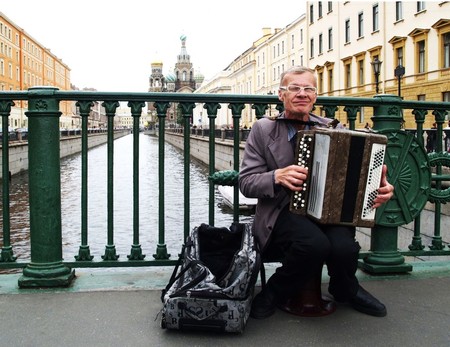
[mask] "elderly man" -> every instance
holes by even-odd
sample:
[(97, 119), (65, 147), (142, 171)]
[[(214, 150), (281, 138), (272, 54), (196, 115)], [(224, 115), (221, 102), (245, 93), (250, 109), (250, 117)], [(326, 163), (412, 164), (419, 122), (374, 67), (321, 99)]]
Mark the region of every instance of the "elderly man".
[[(294, 164), (294, 143), (297, 130), (311, 129), (318, 125), (326, 125), (330, 120), (310, 113), (317, 98), (317, 82), (314, 70), (303, 67), (292, 67), (281, 75), (280, 85), (278, 95), (284, 106), (284, 112), (274, 119), (264, 118), (259, 120), (254, 124), (247, 140), (239, 178), (240, 189), (245, 196), (258, 199), (254, 221), (254, 234), (262, 252), (266, 255), (282, 260), (282, 264), (268, 281), (264, 289), (255, 297), (252, 305), (251, 316), (255, 318), (266, 318), (274, 313), (277, 305), (284, 302), (304, 286), (322, 267), (326, 263), (330, 277), (329, 290), (337, 302), (347, 302), (356, 310), (374, 316), (386, 316), (386, 307), (360, 286), (355, 275), (360, 247), (355, 238), (355, 228), (341, 225), (321, 225), (304, 216), (289, 211), (290, 191), (299, 191), (308, 174), (307, 168)], [(375, 209), (392, 197), (394, 188), (386, 179), (386, 167), (384, 165), (380, 188), (374, 203)]]

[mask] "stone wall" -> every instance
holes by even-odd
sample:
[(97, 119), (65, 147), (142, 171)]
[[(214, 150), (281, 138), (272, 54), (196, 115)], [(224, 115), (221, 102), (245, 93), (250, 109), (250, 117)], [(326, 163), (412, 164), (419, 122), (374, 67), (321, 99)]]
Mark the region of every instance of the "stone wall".
[[(15, 141), (10, 143), (9, 150), (9, 169), (11, 176), (28, 170), (28, 141)], [(81, 152), (81, 136), (70, 136), (68, 137), (62, 137), (60, 143), (60, 156), (62, 158)], [(96, 134), (90, 134), (88, 140), (88, 148), (92, 148), (103, 144), (107, 142), (107, 133), (100, 133)], [(129, 134), (129, 130), (124, 132), (119, 132), (115, 133), (115, 139)], [(2, 177), (2, 161), (0, 160), (0, 180)], [(2, 149), (0, 146), (0, 158), (2, 155)]]
[[(226, 170), (234, 170), (233, 151), (233, 142), (229, 140), (220, 140), (216, 139), (215, 150), (215, 168), (217, 171)], [(207, 137), (192, 135), (190, 139), (190, 152), (191, 156), (203, 163), (209, 166), (209, 138)], [(176, 134), (165, 132), (165, 140), (180, 150), (184, 150), (184, 138), (181, 134)], [(240, 146), (240, 161), (242, 160), (245, 143), (241, 141)]]

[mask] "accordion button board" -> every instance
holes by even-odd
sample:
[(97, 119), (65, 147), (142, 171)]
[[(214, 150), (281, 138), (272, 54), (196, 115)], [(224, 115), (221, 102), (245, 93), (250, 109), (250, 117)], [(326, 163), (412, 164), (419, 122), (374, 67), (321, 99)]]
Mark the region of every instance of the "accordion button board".
[(380, 184), (387, 142), (386, 136), (370, 132), (320, 128), (318, 129), (298, 132), (295, 157), (296, 164), (308, 168), (308, 176), (300, 191), (291, 193), (290, 210), (295, 213), (306, 215), (322, 224), (340, 224), (367, 227), (372, 227), (375, 223), (375, 210), (373, 206)]

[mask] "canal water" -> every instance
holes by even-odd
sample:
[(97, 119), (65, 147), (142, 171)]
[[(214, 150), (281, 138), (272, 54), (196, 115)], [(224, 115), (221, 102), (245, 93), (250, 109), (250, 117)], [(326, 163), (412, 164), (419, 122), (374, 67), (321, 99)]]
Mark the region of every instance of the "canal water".
[[(133, 135), (128, 135), (114, 141), (114, 243), (120, 260), (126, 260), (133, 243)], [(141, 248), (147, 259), (152, 259), (158, 242), (159, 210), (158, 171), (158, 138), (140, 133), (139, 161), (140, 159), (139, 182), (140, 193), (139, 200), (140, 217), (139, 224)], [(107, 241), (107, 144), (88, 150), (88, 245), (95, 260), (101, 260)], [(165, 241), (169, 253), (174, 257), (179, 253), (183, 239), (184, 225), (184, 165), (183, 152), (167, 143), (165, 149), (165, 225), (166, 237)], [(81, 155), (78, 154), (61, 160), (61, 198), (62, 220), (63, 255), (64, 260), (73, 261), (81, 242)], [(23, 260), (30, 260), (28, 186), (28, 174), (13, 176), (10, 190), (11, 236), (14, 255)], [(191, 189), (190, 204), (191, 208), (190, 217), (191, 228), (202, 223), (208, 223), (209, 184), (208, 179), (208, 167), (193, 160), (190, 165), (190, 175)], [(215, 225), (229, 227), (233, 221), (232, 210), (223, 203), (220, 195), (216, 188), (215, 201)], [(251, 222), (252, 214), (247, 213), (240, 216), (241, 222)]]

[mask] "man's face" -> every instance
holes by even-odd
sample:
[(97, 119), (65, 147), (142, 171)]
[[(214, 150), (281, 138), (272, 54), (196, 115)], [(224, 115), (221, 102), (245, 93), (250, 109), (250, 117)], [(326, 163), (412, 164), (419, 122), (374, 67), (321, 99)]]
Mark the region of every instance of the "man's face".
[(301, 74), (287, 74), (284, 78), (278, 92), (279, 99), (283, 102), (286, 115), (289, 118), (301, 118), (306, 119), (314, 104), (317, 98), (317, 92), (308, 92), (308, 88), (300, 90), (297, 92), (290, 91), (282, 88), (288, 88), (288, 86), (313, 87), (316, 88), (316, 83), (315, 76), (309, 72), (305, 72)]

